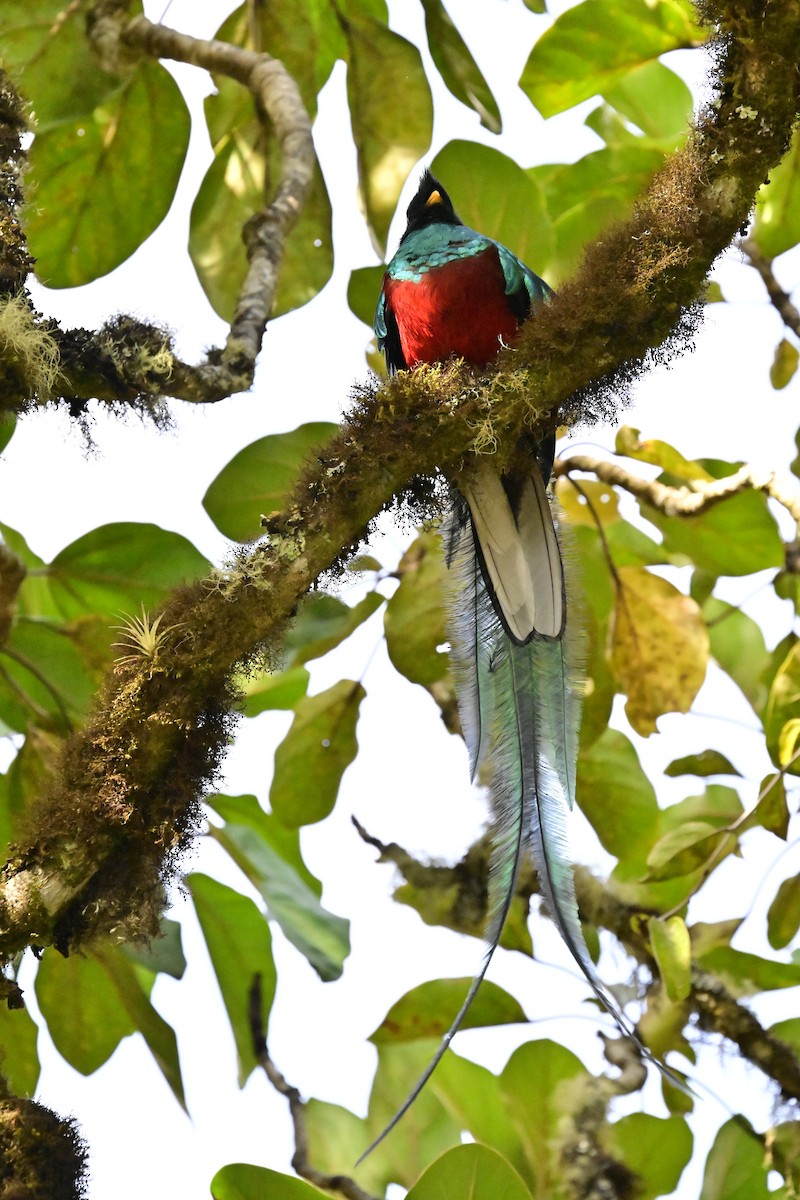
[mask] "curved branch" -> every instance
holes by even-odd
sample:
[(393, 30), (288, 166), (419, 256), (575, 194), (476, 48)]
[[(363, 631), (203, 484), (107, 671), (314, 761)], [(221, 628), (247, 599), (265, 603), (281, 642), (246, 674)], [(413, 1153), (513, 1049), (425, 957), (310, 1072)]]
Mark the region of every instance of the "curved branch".
[[(44, 322), (43, 330), (58, 357), (57, 378), (37, 379), (27, 375), (3, 396), (3, 411), (27, 411), (33, 399), (52, 401), (60, 394), (76, 415), (82, 414), (82, 402), (91, 398), (153, 410), (159, 397), (168, 396), (198, 403), (214, 402), (251, 387), (257, 358), (274, 299), (286, 240), (308, 200), (316, 160), (309, 117), (296, 84), (282, 63), (265, 53), (257, 53), (222, 42), (195, 38), (139, 17), (127, 21), (125, 4), (107, 0), (93, 9), (88, 22), (91, 40), (105, 64), (114, 70), (143, 54), (183, 62), (235, 79), (252, 93), (257, 120), (270, 125), (280, 148), (280, 176), (269, 202), (249, 219), (243, 231), (248, 267), (224, 349), (212, 349), (204, 363), (194, 367), (176, 358), (165, 330), (125, 317), (117, 317), (95, 333), (62, 329), (53, 321)], [(34, 330), (43, 323), (27, 300), (27, 324)], [(0, 319), (0, 346), (4, 326)]]
[(766, 288), (770, 301), (787, 327), (800, 339), (800, 312), (792, 302), (790, 295), (783, 290), (773, 272), (773, 261), (761, 252), (755, 239), (749, 236), (741, 242), (741, 249), (760, 276)]
[(747, 464), (731, 474), (712, 481), (697, 480), (680, 487), (673, 487), (636, 476), (615, 462), (581, 454), (575, 454), (556, 461), (553, 473), (557, 476), (570, 476), (573, 471), (591, 474), (603, 482), (620, 488), (668, 516), (696, 516), (733, 495), (749, 489), (762, 491), (785, 508), (797, 525), (797, 536), (800, 537), (800, 491), (792, 479), (783, 478), (772, 472), (760, 472)]
[[(384, 385), (363, 389), (340, 435), (308, 466), (270, 542), (242, 554), (232, 568), (178, 593), (166, 607), (164, 626), (181, 625), (183, 637), (170, 643), (157, 665), (118, 664), (84, 730), (69, 739), (49, 793), (42, 798), (16, 855), (0, 878), (0, 954), (11, 954), (32, 940), (69, 947), (110, 929), (143, 936), (153, 927), (162, 901), (161, 879), (172, 874), (199, 821), (198, 795), (219, 767), (232, 728), (232, 670), (276, 644), (305, 591), (363, 539), (374, 516), (417, 478), (441, 470), (457, 481), (477, 452), (493, 448), (501, 468), (524, 430), (552, 428), (563, 417), (596, 419), (615, 410), (619, 386), (686, 342), (685, 312), (699, 294), (709, 267), (747, 219), (757, 187), (787, 148), (800, 100), (800, 0), (774, 0), (768, 5), (727, 0), (704, 10), (722, 26), (718, 95), (700, 118), (689, 142), (656, 177), (631, 220), (608, 233), (590, 250), (581, 269), (550, 306), (524, 327), (518, 347), (503, 353), (494, 376), (475, 377), (456, 364), (402, 373)], [(411, 496), (430, 500), (431, 493), (414, 485)]]

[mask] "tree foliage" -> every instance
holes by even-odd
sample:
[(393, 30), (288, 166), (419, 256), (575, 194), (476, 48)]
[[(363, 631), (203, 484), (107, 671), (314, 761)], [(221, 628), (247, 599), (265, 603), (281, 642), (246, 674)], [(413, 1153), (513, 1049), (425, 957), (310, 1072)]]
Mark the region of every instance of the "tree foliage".
[[(0, 1193), (16, 1184), (41, 1197), (80, 1193), (84, 1157), (73, 1126), (31, 1102), (39, 1074), (35, 1027), (17, 982), (22, 954), (43, 951), (34, 984), (40, 1012), (58, 1052), (81, 1073), (92, 1074), (138, 1031), (180, 1106), (186, 1104), (177, 1035), (150, 1001), (158, 975), (184, 976), (180, 926), (163, 911), (193, 840), (212, 839), (239, 874), (238, 889), (197, 870), (185, 879), (234, 1037), (240, 1086), (261, 1069), (291, 1105), (300, 1179), (255, 1165), (229, 1164), (210, 1183), (215, 1198), (310, 1197), (325, 1188), (361, 1200), (399, 1182), (411, 1197), (658, 1197), (674, 1190), (692, 1153), (691, 1097), (665, 1084), (662, 1115), (616, 1107), (643, 1086), (642, 1066), (621, 1042), (608, 1044), (609, 1073), (593, 1074), (567, 1047), (537, 1036), (521, 1044), (498, 1075), (450, 1051), (399, 1129), (353, 1172), (350, 1165), (395, 1112), (459, 1007), (467, 981), (434, 979), (399, 998), (371, 1037), (379, 1058), (367, 1118), (321, 1100), (304, 1101), (278, 1071), (265, 1042), (277, 980), (270, 930), (277, 927), (324, 981), (338, 979), (349, 955), (349, 923), (322, 904), (322, 884), (303, 862), (301, 830), (329, 817), (357, 748), (363, 683), (346, 678), (310, 695), (308, 664), (338, 648), (371, 618), (380, 619), (393, 668), (433, 698), (449, 731), (459, 731), (444, 642), (441, 544), (430, 526), (447, 489), (482, 452), (506, 457), (520, 431), (616, 416), (625, 387), (692, 340), (712, 263), (756, 212), (741, 247), (785, 325), (765, 388), (796, 387), (800, 318), (771, 263), (800, 243), (800, 144), (796, 136), (800, 11), (796, 1), (692, 6), (685, 0), (582, 0), (552, 21), (530, 16), (532, 48), (518, 86), (548, 120), (593, 100), (584, 122), (598, 146), (573, 163), (518, 163), (485, 140), (448, 142), (431, 159), (468, 223), (505, 242), (561, 293), (488, 377), (454, 364), (358, 386), (342, 427), (316, 422), (248, 444), (207, 486), (204, 511), (236, 548), (227, 567), (213, 568), (184, 536), (148, 524), (99, 524), (44, 563), (15, 527), (0, 525), (0, 723), (17, 750), (0, 783), (0, 940), (4, 962)], [(251, 383), (267, 318), (301, 308), (327, 284), (333, 267), (332, 207), (309, 134), (320, 90), (343, 59), (365, 225), (381, 259), (403, 186), (431, 145), (435, 107), (455, 98), (497, 135), (504, 113), (442, 0), (423, 0), (428, 55), (390, 28), (385, 0), (279, 0), (232, 9), (212, 42), (149, 23), (129, 2), (4, 4), (0, 17), (3, 52), (0, 325), (3, 446), (37, 406), (63, 406), (84, 426), (95, 403), (165, 422), (165, 397), (217, 403)], [(644, 1040), (661, 1058), (679, 1051), (692, 1063), (700, 1034), (721, 1035), (771, 1083), (777, 1102), (800, 1102), (800, 1022), (789, 1014), (766, 1029), (745, 1002), (760, 993), (799, 986), (800, 893), (794, 877), (773, 886), (762, 955), (734, 945), (742, 920), (698, 921), (692, 907), (746, 840), (762, 839), (776, 858), (788, 837), (800, 760), (800, 644), (794, 631), (779, 642), (725, 592), (727, 581), (752, 577), (798, 607), (800, 496), (796, 481), (713, 458), (689, 461), (678, 447), (621, 425), (611, 461), (582, 453), (558, 459), (556, 488), (574, 548), (586, 636), (586, 681), (577, 800), (614, 864), (606, 879), (578, 866), (575, 883), (589, 946), (613, 939), (627, 956)], [(213, 158), (192, 202), (189, 250), (201, 286), (231, 334), (196, 367), (179, 360), (169, 332), (124, 314), (95, 331), (65, 328), (35, 308), (26, 284), (31, 265), (52, 288), (89, 284), (130, 258), (170, 209), (187, 152), (190, 115), (163, 58), (205, 67), (217, 86), (204, 109)], [(712, 663), (745, 698), (772, 765), (762, 779), (743, 774), (714, 746), (677, 757), (665, 773), (688, 782), (685, 797), (665, 805), (629, 734), (652, 735), (665, 714), (689, 712)], [(735, 1115), (720, 1128), (704, 1165), (703, 1200), (798, 1195), (798, 1124), (789, 1113), (764, 1130)], [(395, 897), (432, 923), (480, 938), (485, 917), (488, 840), (482, 836), (453, 867), (424, 861), (357, 828), (402, 877)], [(272, 710), (291, 713), (268, 798), (215, 793), (213, 784), (235, 723)], [(380, 511), (394, 504), (425, 524), (397, 564), (353, 556)], [(714, 95), (692, 120), (692, 92), (662, 57), (680, 49), (711, 58)], [(522, 1023), (531, 1007), (485, 982), (467, 1021), (475, 1028)], [(528, 918), (538, 887), (530, 872), (521, 879), (502, 944), (533, 958)], [(347, 295), (353, 314), (369, 325), (383, 266), (354, 270)], [(43, 1143), (61, 1164), (58, 1181), (37, 1165)], [(357, 601), (340, 584), (345, 567), (361, 584)], [(617, 696), (628, 720), (608, 725)]]

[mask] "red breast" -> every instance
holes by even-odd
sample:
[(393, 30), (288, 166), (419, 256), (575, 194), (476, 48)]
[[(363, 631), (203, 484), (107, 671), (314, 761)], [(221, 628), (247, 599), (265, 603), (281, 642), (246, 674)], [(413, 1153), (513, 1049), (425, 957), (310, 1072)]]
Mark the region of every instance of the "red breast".
[(491, 246), (479, 254), (453, 260), (424, 273), (419, 283), (385, 276), (384, 287), (387, 302), (397, 320), (404, 360), (410, 369), (420, 363), (437, 363), (455, 354), (474, 366), (483, 366), (494, 358), (503, 345), (512, 342), (517, 331), (517, 322), (508, 305), (502, 268), (495, 248)]

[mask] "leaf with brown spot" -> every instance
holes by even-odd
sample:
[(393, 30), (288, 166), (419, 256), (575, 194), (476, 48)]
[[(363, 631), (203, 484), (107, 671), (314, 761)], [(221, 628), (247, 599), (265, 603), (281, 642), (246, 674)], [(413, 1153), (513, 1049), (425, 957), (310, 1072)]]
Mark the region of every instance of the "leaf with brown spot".
[(610, 632), (610, 664), (622, 688), (627, 694), (626, 713), (634, 729), (644, 737), (655, 731), (657, 718), (667, 712), (687, 712), (704, 680), (709, 656), (709, 638), (700, 610), (695, 601), (682, 593), (666, 580), (640, 567), (628, 566), (617, 570), (618, 591)]

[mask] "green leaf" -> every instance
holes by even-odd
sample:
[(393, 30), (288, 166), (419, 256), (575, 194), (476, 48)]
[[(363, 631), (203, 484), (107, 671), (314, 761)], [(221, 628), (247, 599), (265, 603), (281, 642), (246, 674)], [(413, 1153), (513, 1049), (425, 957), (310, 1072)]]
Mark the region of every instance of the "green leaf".
[(534, 1196), (558, 1196), (563, 1173), (558, 1144), (560, 1128), (567, 1114), (573, 1114), (576, 1086), (589, 1078), (588, 1072), (578, 1058), (565, 1048), (549, 1040), (543, 1039), (525, 1043), (513, 1053), (501, 1075), (501, 1088), (506, 1100), (509, 1117), (523, 1144), (529, 1174), (532, 1178)]
[(217, 1172), (211, 1181), (211, 1194), (214, 1200), (268, 1200), (310, 1200), (317, 1200), (321, 1197), (329, 1197), (329, 1193), (324, 1193), (302, 1180), (260, 1166), (239, 1163), (226, 1166)]
[(603, 90), (604, 99), (631, 122), (639, 127), (647, 137), (660, 143), (668, 150), (674, 149), (688, 132), (688, 124), (692, 114), (693, 102), (691, 91), (679, 76), (659, 61), (652, 60), (630, 70), (616, 82)]
[(186, 961), (183, 951), (181, 939), (181, 928), (180, 923), (169, 918), (162, 918), (159, 935), (148, 945), (141, 945), (133, 943), (126, 944), (122, 949), (129, 959), (143, 967), (153, 974), (164, 973), (176, 979), (182, 978), (186, 968)]
[(263, 437), (244, 448), (220, 471), (203, 496), (203, 505), (214, 524), (225, 536), (238, 541), (250, 541), (260, 536), (263, 531), (260, 518), (284, 507), (304, 461), (323, 446), (336, 432), (338, 427), (326, 422), (304, 424), (291, 432)]
[(236, 43), (252, 48), (247, 33), (252, 22), (256, 22), (259, 42), (258, 49), (263, 49), (282, 62), (300, 88), (306, 106), (313, 118), (316, 112), (317, 95), (327, 80), (336, 59), (345, 57), (346, 47), (332, 4), (315, 0), (298, 5), (297, 0), (270, 0), (270, 4), (258, 6), (254, 11), (250, 5), (243, 4), (224, 25), (217, 36), (223, 40), (232, 40), (227, 33), (228, 24), (238, 17), (240, 35), (234, 39)]
[(239, 1064), (239, 1086), (243, 1087), (253, 1070), (259, 1065), (253, 1043), (253, 1033), (250, 1017), (250, 996), (255, 977), (259, 976), (261, 987), (261, 1028), (266, 1033), (277, 980), (271, 949), (271, 934), (268, 922), (253, 901), (207, 875), (192, 872), (187, 881), (234, 1036)]
[(270, 803), (274, 813), (282, 823), (291, 828), (320, 821), (330, 814), (334, 806), (342, 775), (357, 753), (356, 726), (361, 702), (366, 693), (361, 684), (343, 679), (325, 691), (299, 701), (295, 709), (295, 718), (287, 736), (276, 750), (274, 775), (270, 793)]
[[(205, 100), (206, 113), (214, 147), (214, 158), (198, 190), (191, 212), (189, 250), (201, 284), (216, 312), (228, 322), (232, 319), (248, 269), (248, 262), (242, 232), (247, 221), (271, 202), (270, 181), (280, 178), (280, 149), (270, 129), (261, 126), (254, 115), (251, 96), (238, 82), (216, 76), (218, 92)], [(272, 313), (273, 318), (309, 302), (324, 286), (332, 274), (333, 260), (330, 201), (319, 165), (315, 161), (311, 190), (307, 201), (286, 240)], [(270, 53), (276, 53), (269, 41)]]
[(16, 413), (5, 413), (0, 416), (0, 455), (4, 452), (10, 441), (16, 429), (17, 423)]
[(83, 1075), (92, 1074), (109, 1059), (122, 1039), (136, 1030), (136, 1024), (120, 1002), (119, 994), (111, 979), (97, 958), (72, 955), (66, 960), (49, 948), (44, 954), (36, 975), (35, 990), (40, 1009), (57, 1050), (68, 1063)]
[(768, 941), (774, 949), (782, 949), (790, 943), (800, 928), (800, 877), (795, 876), (782, 881), (768, 911), (767, 920)]
[(684, 1000), (691, 992), (691, 944), (688, 930), (683, 919), (677, 915), (666, 919), (651, 917), (648, 924), (651, 945), (661, 978), (669, 998), (674, 1001)]
[(800, 355), (796, 346), (784, 337), (776, 348), (772, 364), (770, 368), (770, 380), (774, 389), (781, 390), (789, 384), (797, 371), (800, 360)]
[(676, 759), (664, 769), (664, 775), (673, 778), (691, 774), (701, 777), (707, 777), (720, 774), (737, 776), (741, 777), (741, 773), (732, 765), (725, 755), (715, 749), (708, 749), (703, 751)]
[(748, 1131), (743, 1117), (736, 1117), (725, 1123), (719, 1131), (707, 1159), (700, 1200), (769, 1200), (770, 1192), (767, 1185), (768, 1175), (768, 1166), (761, 1136)]
[(770, 1026), (768, 1032), (793, 1050), (796, 1055), (800, 1054), (800, 1017), (795, 1017), (782, 1020)]
[(7, 1004), (1, 1004), (0, 1009), (0, 1044), (2, 1051), (0, 1062), (0, 1071), (12, 1094), (21, 1097), (32, 1098), (39, 1079), (40, 1067), (37, 1049), (38, 1028), (26, 1008), (10, 1010)]
[[(684, 517), (670, 517), (640, 501), (641, 514), (662, 532), (666, 549), (673, 555), (679, 555), (714, 575), (739, 576), (782, 565), (784, 561), (783, 546), (777, 525), (762, 492), (749, 490), (736, 493), (699, 515)], [(711, 462), (707, 460), (703, 463), (716, 479), (739, 469), (736, 464)], [(674, 479), (660, 476), (660, 483), (676, 483)]]
[(85, 716), (95, 692), (97, 681), (94, 673), (88, 670), (69, 630), (45, 621), (18, 618), (4, 646), (0, 647), (0, 718), (13, 729), (24, 733), (33, 724), (65, 733)]
[(794, 775), (800, 774), (800, 760), (791, 761), (792, 755), (787, 753), (781, 753), (781, 736), (785, 726), (796, 718), (800, 701), (800, 641), (795, 641), (783, 659), (775, 674), (771, 684), (764, 719), (767, 747), (776, 766), (782, 767)]
[(394, 667), (413, 683), (429, 685), (445, 677), (448, 670), (448, 655), (441, 647), (446, 640), (444, 617), (443, 577), (444, 565), (441, 538), (434, 534), (422, 533), (404, 554), (398, 566), (400, 585), (387, 603), (384, 618), (387, 651)]
[[(376, 19), (355, 14), (351, 9), (346, 16), (339, 14), (348, 47), (347, 93), (358, 162), (360, 189), (370, 233), (379, 256), (384, 257), (389, 228), (401, 190), (410, 171), (427, 150), (431, 142), (433, 113), (431, 94), (417, 48)], [(402, 97), (402, 103), (392, 103), (390, 97)]]
[(380, 293), (385, 272), (385, 264), (374, 266), (354, 269), (351, 274), (347, 294), (348, 304), (353, 314), (372, 329), (378, 298)]
[(173, 1029), (160, 1015), (151, 1004), (148, 993), (142, 985), (132, 964), (119, 947), (107, 946), (93, 951), (93, 956), (98, 960), (116, 990), (122, 1007), (134, 1023), (135, 1027), (142, 1035), (158, 1066), (181, 1107), (186, 1108), (176, 1037)]
[(246, 717), (253, 717), (264, 711), (293, 709), (300, 699), (306, 695), (310, 676), (304, 667), (295, 667), (288, 670), (262, 674), (253, 679), (248, 679), (244, 686), (244, 699), (242, 710)]
[(284, 661), (291, 667), (322, 656), (342, 642), (383, 604), (385, 598), (376, 592), (370, 592), (352, 608), (335, 597), (324, 593), (314, 593), (303, 601), (297, 615), (284, 640)]
[[(416, 1041), (423, 1039), (440, 1039), (450, 1027), (462, 1004), (471, 982), (469, 978), (430, 980), (412, 989), (393, 1005), (382, 1022), (369, 1038), (376, 1045)], [(482, 985), (460, 1028), (464, 1029), (518, 1023), (527, 1023), (528, 1019), (518, 1002), (508, 993), (487, 979)]]
[[(65, 6), (62, 0), (38, 0), (35, 6), (24, 0), (4, 0), (0, 14), (0, 38), (2, 42), (4, 66), (16, 76), (23, 92), (32, 103), (37, 132), (43, 132), (54, 125), (92, 111), (119, 85), (118, 77), (109, 75), (101, 69), (86, 36), (86, 13), (77, 6)], [(141, 3), (131, 7), (131, 16), (141, 11)]]
[(663, 153), (660, 149), (635, 143), (609, 146), (586, 155), (573, 164), (537, 167), (527, 171), (529, 179), (540, 184), (551, 220), (554, 242), (550, 273), (555, 280), (566, 277), (577, 268), (586, 246), (606, 228), (627, 218), (635, 203), (663, 163)]
[(520, 85), (544, 117), (549, 117), (622, 83), (630, 71), (672, 50), (700, 45), (704, 35), (694, 22), (692, 8), (675, 0), (658, 0), (654, 4), (642, 0), (586, 0), (561, 14), (534, 46), (520, 80)]
[(531, 1195), (521, 1178), (505, 1159), (485, 1145), (471, 1144), (456, 1147), (448, 1151), (429, 1167), (407, 1194), (407, 1200), (439, 1200), (446, 1196), (458, 1196), (460, 1200), (519, 1200), (531, 1200)]
[(756, 955), (736, 950), (729, 946), (719, 946), (697, 956), (703, 968), (717, 974), (736, 998), (756, 994), (760, 992), (793, 987), (800, 984), (800, 962), (781, 962), (765, 959)]
[(472, 228), (477, 229), (506, 246), (532, 269), (543, 275), (546, 271), (553, 247), (552, 226), (539, 183), (512, 159), (491, 147), (454, 139), (437, 153), (431, 164), (431, 170), (447, 189), (462, 220)]
[(482, 124), (493, 133), (500, 133), (502, 128), (501, 116), (492, 92), (450, 17), (440, 0), (423, 0), (428, 45), (435, 64), (449, 90), (459, 100), (479, 114)]
[(713, 477), (706, 467), (698, 460), (687, 460), (680, 451), (670, 444), (660, 439), (642, 439), (638, 429), (622, 425), (615, 435), (615, 449), (617, 453), (636, 460), (659, 466), (663, 470), (683, 481), (689, 482), (699, 480), (710, 481)]
[(487, 1069), (450, 1051), (443, 1057), (428, 1085), (459, 1127), (469, 1132), (476, 1140), (496, 1150), (523, 1176), (528, 1175), (521, 1139), (509, 1120), (507, 1106), (501, 1092), (499, 1078)]
[(788, 807), (784, 774), (774, 773), (767, 776), (762, 780), (756, 805), (744, 819), (739, 827), (741, 832), (760, 826), (783, 840), (787, 839), (790, 815)]
[(659, 825), (660, 811), (653, 786), (642, 768), (635, 748), (625, 734), (608, 728), (601, 737), (586, 751), (582, 751), (579, 757), (577, 803), (592, 825), (605, 850), (619, 859), (621, 865), (628, 865), (638, 874), (646, 859)]
[(774, 258), (795, 246), (800, 240), (800, 136), (795, 132), (789, 152), (780, 164), (769, 172), (769, 181), (761, 187), (756, 199), (756, 214), (752, 234), (763, 254), (770, 258)]
[(307, 959), (323, 980), (332, 980), (341, 977), (343, 962), (349, 952), (349, 922), (325, 910), (319, 902), (322, 887), (307, 870), (301, 859), (298, 832), (287, 830), (273, 815), (262, 812), (254, 796), (232, 797), (215, 796), (208, 801), (228, 823), (224, 828), (211, 827), (208, 833), (218, 841), (264, 898), (270, 916), (277, 921), (286, 937)]
[(46, 569), (46, 576), (56, 612), (65, 620), (90, 612), (118, 620), (125, 614), (138, 614), (142, 605), (147, 609), (157, 607), (173, 587), (206, 575), (211, 564), (184, 536), (153, 524), (127, 523), (105, 524), (82, 536), (59, 552)]
[(26, 229), (39, 280), (51, 287), (77, 287), (106, 274), (128, 258), (161, 223), (172, 202), (187, 150), (190, 127), (188, 111), (177, 84), (161, 65), (143, 59), (124, 83), (92, 111), (47, 129), (36, 137), (29, 153), (32, 173), (37, 180), (36, 204), (27, 210)]
[(614, 1157), (620, 1157), (636, 1176), (638, 1200), (652, 1200), (656, 1197), (671, 1193), (676, 1189), (684, 1168), (691, 1159), (693, 1140), (692, 1134), (685, 1120), (677, 1116), (659, 1118), (643, 1113), (632, 1113), (609, 1125), (611, 1152)]
[(712, 597), (704, 603), (703, 610), (709, 635), (711, 654), (720, 666), (736, 683), (757, 714), (761, 712), (767, 699), (768, 692), (763, 677), (769, 666), (769, 656), (761, 629), (752, 618), (728, 603)]

